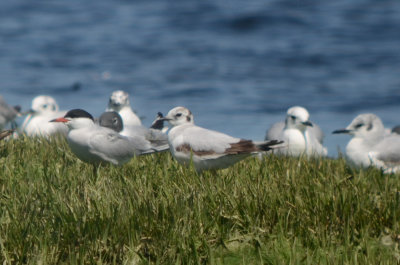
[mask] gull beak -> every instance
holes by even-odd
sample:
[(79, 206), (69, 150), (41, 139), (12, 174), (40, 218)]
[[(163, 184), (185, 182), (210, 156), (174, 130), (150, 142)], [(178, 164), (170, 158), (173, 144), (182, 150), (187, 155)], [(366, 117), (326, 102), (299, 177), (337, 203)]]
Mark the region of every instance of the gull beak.
[(168, 121), (173, 120), (171, 118), (165, 117), (160, 117), (159, 120), (164, 121)]
[(313, 125), (310, 121), (309, 121), (302, 122), (303, 125), (313, 127)]
[(69, 122), (69, 120), (64, 118), (65, 117), (59, 117), (61, 118), (57, 118), (49, 121), (52, 122), (60, 122), (64, 123)]
[(351, 130), (347, 129), (339, 129), (334, 131), (333, 130), (332, 134), (347, 134), (351, 133)]

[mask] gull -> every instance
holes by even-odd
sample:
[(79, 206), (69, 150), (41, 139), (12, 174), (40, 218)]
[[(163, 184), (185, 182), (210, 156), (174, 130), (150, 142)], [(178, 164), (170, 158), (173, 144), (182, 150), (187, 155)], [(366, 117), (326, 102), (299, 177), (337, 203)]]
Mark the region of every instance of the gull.
[(282, 154), (296, 156), (302, 155), (304, 154), (308, 156), (327, 156), (327, 148), (323, 146), (323, 133), (319, 126), (309, 120), (309, 112), (304, 108), (299, 106), (295, 106), (288, 109), (285, 121), (276, 123), (271, 126), (267, 132), (264, 140), (270, 140), (274, 139), (283, 140), (287, 144), (285, 148), (276, 149), (278, 154)]
[(221, 169), (226, 168), (243, 159), (251, 155), (270, 150), (277, 147), (283, 142), (274, 140), (265, 142), (257, 143), (252, 141), (233, 137), (223, 133), (203, 128), (195, 125), (192, 113), (186, 107), (176, 107), (171, 109), (164, 119), (168, 121), (172, 127), (169, 132), (168, 139), (170, 150), (173, 156), (180, 164), (187, 165), (192, 162), (197, 172), (201, 172), (204, 170)]
[(64, 124), (58, 123), (51, 123), (50, 120), (65, 115), (66, 111), (59, 111), (59, 107), (54, 98), (50, 96), (45, 95), (41, 95), (36, 97), (32, 100), (32, 104), (30, 112), (23, 122), (22, 129), (28, 136), (40, 136), (49, 137), (50, 135), (59, 134), (66, 136), (68, 129)]
[(69, 130), (67, 137), (67, 141), (72, 152), (82, 161), (96, 165), (106, 162), (117, 165), (121, 165), (129, 161), (134, 156), (153, 153), (161, 150), (162, 148), (155, 147), (143, 137), (127, 137), (123, 136), (111, 129), (97, 125), (94, 121), (93, 116), (84, 110), (80, 109), (74, 109), (69, 111), (62, 117), (52, 120), (52, 122), (65, 123)]
[(7, 124), (11, 122), (12, 123), (12, 127), (15, 127), (16, 125), (14, 120), (18, 115), (19, 117), (20, 107), (18, 106), (13, 107), (8, 104), (0, 94), (0, 129), (3, 129)]
[(150, 128), (153, 129), (159, 130), (164, 133), (166, 133), (168, 129), (168, 127), (166, 126), (164, 126), (164, 117), (162, 113), (160, 112), (158, 112), (156, 118), (152, 123)]
[(160, 130), (151, 128), (147, 128), (141, 125), (124, 126), (121, 116), (115, 111), (110, 112), (105, 112), (100, 116), (98, 121), (100, 126), (107, 127), (115, 131), (124, 136), (131, 137), (140, 136), (138, 137), (143, 137), (147, 140), (154, 146), (168, 146), (168, 139), (167, 135)]
[(353, 137), (346, 146), (346, 155), (352, 163), (358, 166), (367, 167), (371, 165), (383, 169), (385, 173), (397, 172), (400, 167), (400, 136), (396, 134), (387, 135), (383, 124), (380, 118), (374, 114), (369, 113), (359, 115), (344, 129), (340, 129), (333, 132), (335, 134), (342, 133), (349, 134)]
[(114, 91), (110, 97), (109, 101), (108, 106), (105, 111), (114, 111), (118, 112), (122, 119), (125, 126), (128, 126), (141, 125), (141, 122), (137, 115), (132, 111), (129, 100), (129, 96), (127, 92), (120, 90), (116, 90), (118, 91)]

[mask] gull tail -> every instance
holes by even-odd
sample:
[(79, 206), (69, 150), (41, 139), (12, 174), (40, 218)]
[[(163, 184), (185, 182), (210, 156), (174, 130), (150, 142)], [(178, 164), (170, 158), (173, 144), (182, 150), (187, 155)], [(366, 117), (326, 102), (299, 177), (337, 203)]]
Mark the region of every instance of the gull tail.
[(255, 143), (255, 144), (260, 151), (268, 151), (273, 149), (285, 147), (284, 141), (276, 140), (272, 140), (268, 141), (262, 142)]
[(157, 146), (152, 146), (152, 148), (141, 152), (141, 155), (151, 154), (154, 153), (168, 151), (169, 149), (169, 145), (167, 144), (163, 145)]

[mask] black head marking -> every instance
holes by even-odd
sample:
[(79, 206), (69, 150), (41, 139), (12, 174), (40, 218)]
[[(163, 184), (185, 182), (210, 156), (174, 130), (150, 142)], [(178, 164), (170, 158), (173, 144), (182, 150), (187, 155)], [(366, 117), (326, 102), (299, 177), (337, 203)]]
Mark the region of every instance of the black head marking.
[(81, 109), (75, 109), (68, 111), (64, 117), (65, 118), (88, 118), (94, 121), (94, 120), (93, 116), (86, 111)]
[(358, 123), (360, 124), (356, 124), (354, 127), (357, 129), (362, 127), (363, 126), (365, 125), (362, 123)]
[(189, 112), (187, 117), (186, 118), (189, 123), (191, 120), (191, 118), (192, 114), (190, 110), (187, 111)]
[(370, 123), (367, 128), (368, 131), (370, 131), (373, 127), (372, 123)]
[(99, 118), (99, 122), (100, 126), (106, 127), (115, 130), (113, 131), (121, 132), (123, 129), (123, 122), (121, 117), (118, 113), (114, 111), (109, 111), (111, 112), (104, 112)]

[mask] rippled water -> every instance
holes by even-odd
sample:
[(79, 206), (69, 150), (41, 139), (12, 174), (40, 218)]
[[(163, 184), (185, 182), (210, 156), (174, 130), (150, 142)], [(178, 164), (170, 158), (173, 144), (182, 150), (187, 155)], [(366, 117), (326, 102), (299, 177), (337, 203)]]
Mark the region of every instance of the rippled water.
[(123, 89), (130, 93), (133, 106), (144, 119), (144, 124), (150, 124), (157, 111), (165, 112), (177, 105), (185, 105), (193, 111), (197, 124), (237, 136), (261, 140), (270, 124), (283, 119), (287, 108), (294, 105), (302, 105), (310, 111), (312, 120), (319, 124), (326, 133), (326, 143), (332, 156), (336, 155), (338, 144), (342, 150), (349, 137), (330, 135), (332, 130), (346, 126), (355, 115), (364, 112), (377, 113), (388, 127), (400, 124), (398, 113), (400, 101), (400, 0), (356, 0), (352, 1), (282, 0), (271, 1), (259, 0), (240, 1), (236, 0), (113, 1), (101, 0), (94, 1), (13, 0), (0, 3), (0, 93), (12, 104), (19, 104), (25, 109), (29, 108), (31, 99), (38, 94), (48, 94), (55, 97), (63, 109), (81, 107), (98, 116), (104, 110), (109, 96), (114, 89)]

